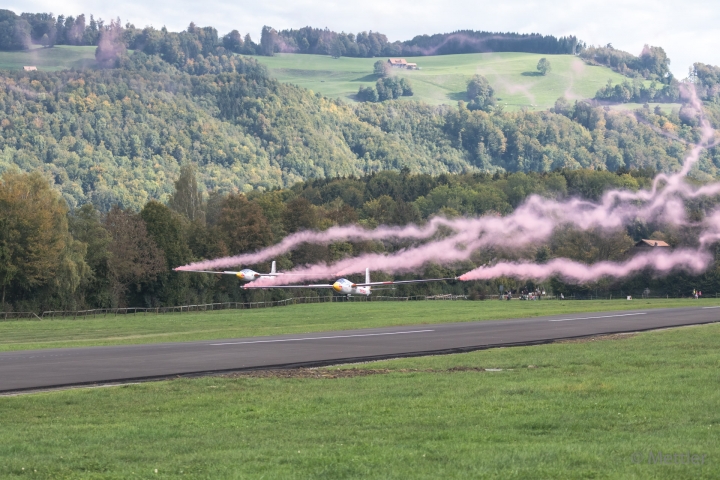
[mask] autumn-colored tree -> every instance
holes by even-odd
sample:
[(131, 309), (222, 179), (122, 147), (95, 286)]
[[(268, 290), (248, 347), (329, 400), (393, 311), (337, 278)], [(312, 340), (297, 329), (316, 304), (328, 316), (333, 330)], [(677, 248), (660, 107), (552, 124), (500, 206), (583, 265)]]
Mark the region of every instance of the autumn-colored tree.
[(290, 234), (300, 230), (313, 229), (317, 227), (319, 221), (315, 206), (308, 200), (304, 197), (298, 197), (287, 203), (287, 208), (284, 214), (284, 221), (286, 229)]
[(126, 302), (126, 294), (131, 286), (139, 287), (142, 283), (154, 280), (158, 275), (166, 270), (166, 265), (163, 253), (148, 235), (145, 223), (140, 215), (114, 206), (106, 216), (104, 226), (113, 238), (108, 247), (110, 253), (108, 274), (112, 295), (113, 304), (117, 306), (124, 306)]
[(357, 212), (350, 206), (343, 203), (339, 206), (328, 211), (326, 215), (333, 223), (340, 225), (344, 225), (348, 224), (357, 223), (358, 219)]
[(73, 254), (69, 260), (64, 253), (74, 248), (72, 238), (68, 235), (67, 204), (40, 173), (22, 173), (6, 172), (0, 181), (0, 259), (0, 284), (1, 290), (0, 301), (4, 308), (7, 293), (12, 294), (11, 301), (19, 300), (22, 295), (30, 291), (47, 285), (58, 272), (62, 261), (83, 262)]
[(232, 194), (224, 199), (217, 225), (217, 230), (230, 252), (234, 254), (263, 247), (273, 243), (273, 234), (260, 206), (253, 202), (248, 201), (244, 194)]

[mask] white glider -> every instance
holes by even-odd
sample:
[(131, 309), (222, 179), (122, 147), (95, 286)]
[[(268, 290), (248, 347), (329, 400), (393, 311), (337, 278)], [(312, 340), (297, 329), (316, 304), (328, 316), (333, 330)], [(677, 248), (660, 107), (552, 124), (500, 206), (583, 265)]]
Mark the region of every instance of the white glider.
[(270, 273), (259, 273), (250, 269), (244, 269), (240, 271), (223, 271), (189, 270), (184, 270), (174, 269), (175, 271), (182, 272), (207, 273), (219, 274), (234, 275), (244, 283), (249, 283), (259, 278), (268, 277), (275, 277), (286, 274), (276, 271), (276, 262), (273, 260)]
[(456, 277), (429, 279), (421, 279), (393, 281), (371, 282), (370, 277), (369, 267), (365, 273), (365, 283), (355, 283), (345, 278), (341, 278), (331, 284), (317, 284), (295, 285), (271, 285), (267, 286), (261, 285), (246, 285), (242, 287), (246, 289), (271, 288), (330, 288), (341, 294), (350, 296), (353, 295), (371, 295), (373, 286), (379, 286), (403, 284), (420, 283), (449, 280), (456, 280)]

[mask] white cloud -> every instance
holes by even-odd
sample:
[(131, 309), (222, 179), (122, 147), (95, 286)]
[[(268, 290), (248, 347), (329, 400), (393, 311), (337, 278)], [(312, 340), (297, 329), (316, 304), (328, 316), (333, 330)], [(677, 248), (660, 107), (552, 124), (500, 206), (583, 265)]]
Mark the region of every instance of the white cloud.
[(119, 17), (138, 26), (152, 25), (158, 28), (165, 24), (171, 30), (183, 30), (192, 20), (199, 25), (213, 25), (222, 33), (235, 29), (250, 33), (256, 40), (263, 25), (270, 25), (278, 29), (311, 26), (349, 32), (372, 30), (384, 33), (392, 40), (406, 40), (416, 35), (447, 32), (462, 29), (544, 33), (558, 36), (573, 34), (590, 44), (612, 44), (618, 48), (638, 54), (645, 43), (662, 46), (671, 58), (673, 72), (680, 77), (686, 76), (689, 66), (696, 61), (720, 65), (720, 52), (715, 45), (720, 35), (720, 10), (712, 0), (686, 0), (682, 2), (663, 0), (620, 0), (563, 2), (543, 0), (444, 0), (366, 0), (362, 2), (347, 2), (331, 0), (277, 0), (273, 2), (205, 0), (201, 2), (185, 0), (102, 2), (95, 0), (77, 0), (61, 2), (46, 0), (11, 0), (6, 8), (16, 11), (51, 11), (56, 14), (75, 15), (79, 13), (93, 14), (106, 19)]

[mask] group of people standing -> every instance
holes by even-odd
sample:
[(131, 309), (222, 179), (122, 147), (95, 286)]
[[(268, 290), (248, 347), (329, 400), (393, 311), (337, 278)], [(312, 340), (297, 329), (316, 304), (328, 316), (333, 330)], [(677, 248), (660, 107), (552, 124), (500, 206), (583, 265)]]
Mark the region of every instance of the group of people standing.
[[(539, 300), (546, 295), (545, 290), (541, 290), (537, 287), (533, 292), (526, 288), (525, 288), (520, 291), (519, 296), (519, 300)], [(512, 291), (508, 290), (505, 296), (505, 300), (512, 300)]]

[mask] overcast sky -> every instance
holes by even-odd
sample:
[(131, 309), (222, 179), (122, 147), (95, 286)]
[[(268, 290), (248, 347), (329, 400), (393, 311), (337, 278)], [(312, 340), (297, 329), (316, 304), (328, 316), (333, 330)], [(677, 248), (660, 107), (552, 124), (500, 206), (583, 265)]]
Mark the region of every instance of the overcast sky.
[(671, 59), (671, 69), (676, 76), (684, 79), (693, 61), (720, 65), (720, 8), (715, 0), (578, 0), (572, 1), (520, 0), (366, 0), (358, 2), (325, 0), (277, 0), (273, 2), (238, 0), (231, 2), (215, 0), (134, 0), (113, 2), (92, 0), (55, 1), (47, 0), (9, 0), (4, 7), (17, 12), (51, 12), (55, 14), (76, 15), (82, 13), (106, 19), (121, 17), (123, 24), (128, 21), (139, 27), (150, 25), (160, 28), (164, 25), (174, 31), (185, 29), (191, 20), (201, 26), (214, 26), (222, 34), (234, 29), (248, 33), (257, 41), (263, 24), (279, 29), (310, 26), (354, 33), (365, 30), (373, 30), (386, 34), (391, 41), (409, 39), (416, 35), (448, 32), (463, 29), (551, 34), (557, 36), (574, 34), (589, 44), (604, 45), (608, 43), (637, 55), (645, 43), (663, 47)]

